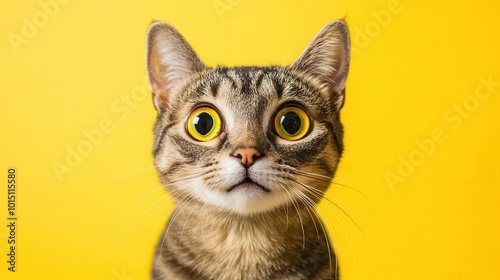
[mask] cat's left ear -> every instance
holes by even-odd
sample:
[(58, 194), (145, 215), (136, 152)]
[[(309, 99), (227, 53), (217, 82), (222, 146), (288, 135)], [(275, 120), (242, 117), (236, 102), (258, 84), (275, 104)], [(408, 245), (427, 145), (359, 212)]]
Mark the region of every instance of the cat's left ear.
[(313, 40), (299, 57), (289, 68), (303, 73), (319, 82), (320, 87), (328, 92), (330, 100), (334, 103), (337, 111), (344, 105), (345, 87), (349, 68), (350, 56), (350, 38), (348, 28), (344, 20), (336, 20), (323, 27)]
[(155, 107), (159, 111), (167, 105), (171, 99), (172, 91), (186, 79), (195, 73), (203, 71), (206, 67), (196, 54), (191, 46), (175, 28), (168, 24), (163, 22), (155, 22), (150, 25), (147, 37), (147, 68), (150, 82), (153, 93), (153, 99)]

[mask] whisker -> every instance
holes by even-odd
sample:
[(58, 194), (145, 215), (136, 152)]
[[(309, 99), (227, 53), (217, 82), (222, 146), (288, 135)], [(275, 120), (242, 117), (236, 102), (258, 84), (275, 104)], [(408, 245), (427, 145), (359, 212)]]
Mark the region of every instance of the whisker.
[(294, 48), (296, 44), (297, 40), (296, 38), (291, 45), (282, 63), (282, 64), (283, 67), (287, 66), (287, 63), (286, 63), (290, 56), (292, 51)]
[(199, 173), (192, 174), (188, 176), (182, 177), (176, 180), (171, 181), (169, 184), (165, 185), (166, 186), (170, 186), (179, 182), (182, 182), (187, 180), (196, 179), (203, 175), (205, 175), (205, 173), (201, 172), (197, 172)]
[(131, 213), (137, 208), (139, 204), (143, 201), (150, 195), (157, 191), (169, 186), (173, 185), (180, 182), (187, 181), (197, 178), (197, 175), (201, 174), (201, 171), (200, 173), (196, 173), (196, 174), (184, 177), (172, 182), (171, 183), (164, 186), (162, 185), (159, 187), (158, 187), (141, 198), (132, 208), (127, 214), (125, 218), (120, 227), (119, 232), (121, 232), (124, 226), (124, 225), (128, 218)]
[(286, 211), (287, 225), (287, 230), (289, 226), (289, 205), (287, 202), (286, 207)]
[(122, 244), (120, 251), (120, 255), (122, 254), (126, 241), (127, 241), (130, 234), (134, 228), (137, 224), (152, 207), (161, 200), (165, 199), (166, 195), (162, 196), (149, 206), (143, 213), (134, 223), (130, 228), (125, 237)]
[[(332, 234), (333, 240), (337, 240), (336, 235), (327, 218), (323, 211), (318, 207), (316, 207), (317, 211), (318, 211), (322, 218), (321, 220), (325, 222), (329, 232)], [(329, 254), (330, 262), (330, 273), (332, 270), (331, 255), (331, 251), (330, 245), (332, 246), (334, 251), (336, 250), (334, 242), (330, 244), (330, 242), (326, 231), (323, 224), (324, 223), (320, 223), (321, 227), (322, 227), (325, 238), (327, 241), (328, 250)], [(335, 271), (338, 271), (338, 259), (339, 258), (335, 257)]]
[(311, 192), (314, 192), (318, 199), (324, 199), (324, 200), (329, 202), (335, 206), (347, 216), (366, 238), (367, 238), (366, 234), (365, 233), (366, 227), (359, 218), (357, 218), (362, 225), (361, 227), (356, 220), (352, 218), (350, 214), (337, 204), (339, 202), (335, 200), (335, 203), (333, 200), (335, 199), (326, 196), (323, 192), (313, 187), (296, 180), (292, 180), (297, 183)]
[[(325, 199), (323, 200), (332, 204), (346, 214), (347, 217), (352, 218), (353, 223), (354, 221), (358, 221), (354, 224), (358, 223), (360, 224), (356, 225), (365, 238), (369, 239), (372, 234), (368, 227), (367, 227), (363, 221), (355, 212), (350, 210), (349, 208), (344, 205), (340, 205), (340, 202), (336, 199), (324, 193), (322, 196)], [(329, 204), (324, 204), (327, 205)], [(350, 213), (352, 214), (347, 214)]]
[[(212, 205), (206, 202), (203, 202), (202, 213), (203, 213), (201, 221), (201, 233), (204, 244), (207, 245), (205, 236), (204, 231), (204, 223), (205, 217), (209, 209), (213, 207)], [(214, 193), (215, 192), (211, 192), (208, 198), (207, 197), (207, 201), (210, 201), (210, 199)]]
[[(161, 229), (164, 228), (165, 224), (167, 221), (171, 216), (172, 215), (165, 215), (165, 216), (162, 221), (157, 227), (155, 233), (154, 237), (158, 236)], [(151, 250), (154, 248), (153, 243), (155, 243), (156, 240), (157, 239), (153, 238), (150, 243), (149, 248), (150, 248), (148, 252), (148, 257), (151, 253)], [(167, 208), (172, 202), (163, 207), (163, 209)], [(144, 260), (146, 261), (150, 259), (148, 258)], [(163, 236), (162, 237), (163, 239)]]
[(159, 187), (157, 187), (153, 190), (141, 198), (129, 211), (126, 215), (120, 227), (119, 232), (119, 234), (122, 230), (131, 213), (132, 213), (139, 204), (149, 196), (154, 193), (158, 191), (159, 190), (161, 190), (165, 187), (161, 186)]
[(153, 166), (149, 167), (138, 170), (122, 175), (108, 179), (102, 182), (104, 183), (108, 183), (108, 182), (124, 178), (135, 174), (143, 172), (156, 168), (158, 166)]
[[(357, 189), (353, 187), (340, 183), (333, 181), (333, 177), (326, 176), (321, 174), (314, 173), (302, 171), (295, 168), (289, 166), (285, 166), (286, 172), (288, 172), (294, 175), (302, 176), (308, 178), (326, 182), (330, 184), (334, 184), (352, 190), (356, 192), (362, 196), (372, 205), (374, 205), (371, 201), (364, 193)], [(265, 175), (275, 175), (275, 172), (261, 171), (260, 174)]]
[(178, 202), (174, 209), (174, 213), (173, 214), (169, 220), (168, 225), (163, 236), (160, 249), (160, 256), (162, 253), (162, 251), (164, 247), (164, 244), (172, 224), (182, 211), (188, 204), (188, 203), (193, 199), (188, 196), (185, 196)]
[(288, 186), (281, 184), (279, 184), (285, 191), (289, 197), (292, 204), (297, 212), (301, 225), (302, 233), (303, 245), (303, 249), (305, 249), (305, 233), (304, 226), (302, 218), (302, 216), (298, 207), (298, 206), (295, 201), (292, 197), (288, 189), (287, 191)]
[[(191, 215), (195, 209), (195, 207), (192, 207), (192, 208), (186, 219), (182, 228), (181, 233), (179, 239), (179, 246), (181, 245), (183, 234), (186, 227), (188, 221), (191, 216)], [(199, 203), (199, 201), (196, 201), (197, 206)]]
[(163, 209), (164, 207), (165, 202), (167, 207), (168, 206), (174, 203), (173, 202), (172, 200), (171, 200), (166, 199), (153, 211), (144, 224), (142, 229), (143, 233), (147, 225), (151, 219), (156, 213), (159, 209)]
[[(330, 242), (325, 229), (321, 221), (321, 218), (317, 215), (315, 210), (319, 208), (316, 207), (316, 203), (303, 193), (298, 190), (294, 190), (303, 197), (307, 203), (307, 204), (308, 205), (304, 204), (307, 208), (311, 208), (314, 212), (319, 221), (321, 227), (327, 244), (328, 256), (329, 256), (330, 272), (332, 271), (332, 259), (331, 254), (332, 254), (330, 246)], [(327, 221), (326, 217), (321, 210), (320, 208), (319, 210), (322, 215), (324, 220)], [(336, 272), (338, 268), (338, 266), (337, 257), (336, 259), (335, 257), (336, 263)], [(333, 230), (329, 227), (330, 233), (331, 231), (333, 235), (334, 234)], [(316, 228), (316, 229), (318, 236), (318, 240), (319, 238), (319, 234)], [(316, 224), (313, 219), (313, 220), (315, 227), (316, 227)]]
[[(120, 250), (120, 256), (123, 252), (123, 249), (128, 238), (132, 231), (139, 222), (153, 206), (154, 207), (159, 201), (164, 200), (162, 204), (168, 201), (167, 199), (169, 198), (168, 194), (165, 194), (152, 203), (146, 210), (144, 210), (142, 215), (138, 218), (136, 220), (132, 226), (130, 228), (125, 237)], [(175, 191), (170, 193), (176, 193), (180, 191), (185, 191), (180, 188)], [(155, 213), (159, 208), (158, 206), (154, 211), (153, 213)], [(152, 217), (152, 213), (148, 219), (148, 222), (151, 217)], [(144, 231), (145, 226), (144, 224), (143, 229)]]
[[(341, 220), (333, 209), (327, 205), (327, 206), (335, 217), (339, 223), (347, 239), (353, 258), (353, 262), (356, 273), (356, 280), (357, 278), (357, 263), (356, 261), (354, 249), (350, 238), (344, 225)], [(306, 191), (307, 191), (317, 198), (319, 199), (323, 196), (320, 191), (299, 181), (293, 180), (296, 183), (304, 187)], [(333, 204), (347, 216), (358, 228), (364, 234), (363, 230), (362, 230), (356, 222), (340, 207), (336, 204), (334, 202), (330, 201)]]
[[(126, 222), (133, 211), (148, 197), (159, 190), (163, 189), (166, 187), (174, 185), (183, 182), (187, 182), (194, 179), (199, 178), (197, 177), (203, 173), (199, 172), (194, 174), (183, 177), (171, 182), (168, 184), (157, 187), (145, 195), (130, 209), (122, 223), (120, 227), (119, 232), (123, 232), (122, 231)], [(177, 193), (186, 191), (182, 188), (188, 184), (181, 186), (174, 190), (170, 190), (167, 195), (167, 193), (152, 203), (133, 224), (128, 231), (125, 237), (122, 245), (120, 251), (120, 256), (123, 252), (124, 246), (130, 235), (132, 231), (143, 217), (155, 206), (157, 205), (159, 201), (164, 200), (161, 204), (162, 205), (167, 201), (168, 197)], [(148, 218), (145, 225), (143, 227), (143, 231), (149, 221), (152, 217), (162, 206), (158, 206)], [(164, 208), (169, 205), (168, 203)], [(167, 219), (165, 217), (164, 221)], [(169, 203), (173, 203), (172, 201)]]
[(310, 216), (313, 222), (317, 235), (317, 236), (319, 240), (319, 233), (318, 228), (316, 224), (315, 220), (312, 215), (309, 209), (309, 205), (310, 206), (314, 208), (315, 204), (314, 201), (312, 205), (309, 203), (311, 203), (309, 198), (301, 192), (299, 190), (289, 187), (290, 190), (294, 193), (295, 193), (297, 198), (302, 202)]
[(350, 186), (333, 181), (333, 177), (329, 177), (324, 175), (313, 173), (303, 171), (295, 169), (294, 171), (293, 169), (293, 173), (297, 175), (313, 179), (326, 181), (331, 183), (354, 191), (361, 195), (372, 205), (374, 204), (371, 201), (364, 193), (357, 189)]
[[(161, 209), (161, 211), (160, 212), (167, 208), (171, 207), (175, 202), (171, 200), (166, 199), (158, 206), (148, 218), (143, 226), (143, 232), (150, 220), (154, 215), (157, 212)], [(161, 229), (165, 227), (165, 224), (167, 221), (171, 216), (172, 215), (165, 215), (165, 216), (162, 220), (158, 225), (155, 232), (154, 237), (158, 236), (159, 233)], [(175, 194), (182, 192), (186, 192), (187, 191), (180, 188), (173, 191), (169, 191), (167, 194), (168, 198)], [(150, 243), (148, 253), (148, 257), (151, 253), (151, 250), (154, 248), (153, 243), (157, 242), (155, 238), (153, 238)], [(144, 262), (145, 264), (149, 259), (150, 258), (146, 258)]]

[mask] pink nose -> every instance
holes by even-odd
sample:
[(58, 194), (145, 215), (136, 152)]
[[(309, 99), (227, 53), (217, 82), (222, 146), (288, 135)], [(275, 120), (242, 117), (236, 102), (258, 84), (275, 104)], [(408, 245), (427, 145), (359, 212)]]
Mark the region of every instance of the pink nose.
[(261, 152), (254, 148), (239, 148), (231, 154), (233, 156), (241, 159), (241, 164), (247, 168), (251, 166), (254, 162), (255, 159), (261, 156)]

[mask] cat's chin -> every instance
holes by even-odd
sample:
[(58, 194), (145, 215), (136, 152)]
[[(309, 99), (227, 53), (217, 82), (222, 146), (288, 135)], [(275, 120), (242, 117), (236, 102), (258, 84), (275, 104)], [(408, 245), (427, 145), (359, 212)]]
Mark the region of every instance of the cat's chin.
[(242, 182), (233, 186), (228, 189), (227, 190), (228, 193), (233, 192), (241, 192), (245, 193), (252, 194), (264, 191), (265, 192), (271, 192), (268, 188), (262, 185), (258, 184), (254, 182), (249, 179), (247, 179)]
[(249, 215), (267, 212), (277, 208), (289, 202), (289, 198), (285, 192), (270, 189), (264, 186), (251, 182), (243, 182), (223, 191), (211, 191), (197, 197), (203, 202), (221, 208), (227, 211), (243, 215)]

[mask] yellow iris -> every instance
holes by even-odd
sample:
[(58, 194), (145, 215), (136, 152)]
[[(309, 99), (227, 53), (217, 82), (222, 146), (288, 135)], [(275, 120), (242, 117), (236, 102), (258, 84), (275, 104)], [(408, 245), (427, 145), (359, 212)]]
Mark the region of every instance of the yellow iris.
[(199, 107), (191, 113), (188, 119), (187, 124), (187, 130), (190, 135), (195, 139), (199, 141), (205, 142), (213, 139), (219, 135), (221, 131), (222, 125), (221, 119), (219, 115), (215, 110), (210, 107)]
[(304, 137), (307, 133), (309, 131), (310, 123), (308, 115), (301, 109), (297, 107), (289, 106), (291, 107), (286, 107), (280, 110), (276, 116), (274, 122), (275, 129), (277, 134), (282, 138), (289, 141), (295, 141), (300, 139)]

